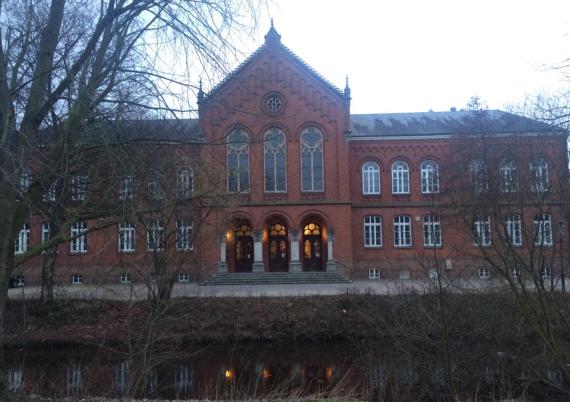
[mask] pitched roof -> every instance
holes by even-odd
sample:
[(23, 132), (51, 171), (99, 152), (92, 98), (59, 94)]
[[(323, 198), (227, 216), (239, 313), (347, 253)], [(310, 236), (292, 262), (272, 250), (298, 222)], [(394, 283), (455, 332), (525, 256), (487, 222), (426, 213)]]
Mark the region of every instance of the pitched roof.
[(351, 114), (351, 125), (349, 137), (355, 138), (364, 137), (430, 136), (479, 133), (510, 134), (521, 132), (547, 133), (564, 132), (560, 128), (532, 119), (506, 112), (495, 110), (488, 110), (484, 111), (459, 111), (437, 112), (400, 113), (364, 114)]
[(210, 91), (204, 96), (204, 100), (206, 101), (223, 88), (226, 84), (243, 71), (261, 54), (268, 49), (273, 47), (277, 48), (291, 58), (303, 69), (310, 75), (312, 76), (339, 96), (345, 99), (345, 93), (339, 88), (325, 78), (286, 46), (281, 43), (281, 37), (272, 25), (265, 37), (265, 43), (262, 45), (221, 81)]

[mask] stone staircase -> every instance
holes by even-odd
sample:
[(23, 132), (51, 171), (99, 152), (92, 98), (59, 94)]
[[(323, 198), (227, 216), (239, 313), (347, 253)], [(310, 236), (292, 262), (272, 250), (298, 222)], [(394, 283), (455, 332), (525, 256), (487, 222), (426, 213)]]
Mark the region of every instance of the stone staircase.
[(200, 283), (200, 286), (237, 285), (261, 285), (284, 284), (332, 284), (353, 283), (338, 273), (332, 272), (263, 272), (261, 273), (218, 273), (208, 280)]

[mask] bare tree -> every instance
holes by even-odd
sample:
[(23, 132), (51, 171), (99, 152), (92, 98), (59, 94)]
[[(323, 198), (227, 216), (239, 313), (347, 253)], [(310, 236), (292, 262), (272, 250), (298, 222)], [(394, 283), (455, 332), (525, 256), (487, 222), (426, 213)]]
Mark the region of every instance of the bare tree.
[[(128, 118), (172, 116), (192, 110), (179, 95), (196, 88), (194, 77), (172, 69), (173, 62), (168, 60), (176, 57), (179, 65), (197, 66), (207, 74), (225, 68), (227, 51), (232, 49), (228, 39), (247, 26), (255, 26), (258, 7), (255, 1), (190, 2), (179, 0), (103, 0), (98, 3), (80, 0), (44, 0), (30, 1), (2, 0), (0, 6), (0, 192), (0, 328), (3, 333), (8, 280), (17, 265), (70, 239), (69, 228), (74, 222), (107, 212), (115, 214), (116, 209), (104, 210), (109, 198), (108, 173), (103, 170), (105, 158), (113, 158), (108, 145), (116, 147), (127, 142), (110, 131), (104, 136), (93, 137), (93, 123), (99, 121), (115, 121)], [(54, 232), (45, 243), (14, 258), (15, 241), (20, 230), (32, 213), (55, 223)], [(46, 283), (51, 281), (56, 256), (48, 251), (43, 258)], [(73, 195), (63, 190), (73, 185), (80, 186), (78, 203), (70, 209), (67, 203)], [(83, 171), (86, 160), (96, 155), (99, 160), (86, 175)], [(85, 179), (90, 183), (87, 189), (80, 189)], [(100, 227), (106, 227), (114, 222), (105, 221)], [(182, 89), (177, 92), (170, 90), (174, 85)], [(46, 297), (51, 297), (48, 285)]]

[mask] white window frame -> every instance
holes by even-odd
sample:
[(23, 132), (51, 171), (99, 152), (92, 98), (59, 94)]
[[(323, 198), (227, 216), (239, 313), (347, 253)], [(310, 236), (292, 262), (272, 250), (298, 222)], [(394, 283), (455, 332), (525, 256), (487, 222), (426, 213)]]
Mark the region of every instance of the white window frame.
[(72, 285), (82, 285), (83, 283), (83, 278), (82, 274), (72, 274), (72, 276), (71, 281)]
[(191, 221), (182, 219), (176, 220), (176, 251), (189, 251), (193, 250), (193, 225)]
[(361, 171), (362, 173), (362, 193), (365, 195), (381, 195), (381, 179), (380, 166), (377, 162), (373, 161), (367, 161), (363, 163)]
[(474, 159), (469, 162), (469, 173), (470, 181), (473, 192), (478, 193), (488, 192), (488, 182), (487, 167), (485, 161), (481, 159)]
[(123, 284), (130, 284), (131, 282), (131, 274), (129, 273), (121, 273), (120, 276), (120, 283)]
[(147, 192), (149, 199), (154, 200), (161, 200), (165, 198), (165, 194), (163, 186), (163, 177), (162, 173), (161, 173), (156, 170), (151, 170), (147, 179)]
[(481, 247), (489, 247), (492, 245), (491, 234), (491, 219), (489, 215), (474, 215), (473, 222), (473, 231), (474, 245)]
[(549, 214), (542, 214), (540, 215), (535, 215), (533, 221), (533, 228), (534, 246), (544, 246), (549, 247), (553, 246), (552, 216)]
[(400, 280), (407, 280), (411, 279), (411, 274), (409, 270), (401, 270), (399, 276), (400, 274)]
[(87, 195), (88, 191), (88, 176), (85, 174), (79, 174), (71, 176), (71, 201), (84, 201)]
[(24, 165), (21, 169), (18, 185), (19, 189), (21, 193), (26, 193), (29, 189), (32, 183), (33, 179), (33, 177), (32, 172), (30, 168)]
[(24, 224), (18, 233), (17, 237), (14, 242), (14, 254), (18, 255), (26, 253), (30, 246), (30, 242), (31, 232), (29, 224)]
[(437, 280), (440, 274), (438, 270), (435, 268), (430, 268), (428, 271), (428, 278), (431, 280)]
[(190, 276), (188, 272), (179, 272), (177, 276), (177, 279), (179, 283), (186, 283), (190, 281)]
[(369, 268), (368, 273), (369, 271), (369, 279), (376, 280), (381, 278), (381, 272), (379, 268)]
[(42, 196), (42, 200), (45, 202), (54, 203), (57, 201), (58, 189), (58, 181), (56, 180), (52, 180), (54, 181), (51, 181), (46, 190), (45, 188)]
[(192, 387), (192, 369), (190, 365), (183, 364), (179, 365), (175, 368), (175, 382), (174, 380), (175, 388), (177, 393), (182, 393), (181, 397), (182, 396), (190, 391)]
[(410, 216), (406, 215), (397, 215), (393, 217), (394, 232), (393, 230), (394, 238), (394, 247), (399, 248), (408, 248), (412, 246), (412, 220)]
[(365, 216), (364, 219), (363, 230), (364, 228), (364, 248), (377, 248), (382, 247), (383, 243), (382, 234), (382, 216), (372, 215), (370, 216)]
[(87, 222), (83, 221), (79, 221), (72, 224), (70, 230), (70, 238), (71, 236), (70, 245), (70, 252), (73, 254), (80, 254), (87, 253), (88, 249), (87, 238)]
[(547, 192), (549, 189), (549, 180), (548, 163), (545, 158), (537, 157), (532, 161), (530, 166), (531, 176), (531, 192)]
[(550, 280), (552, 277), (552, 269), (549, 267), (545, 266), (541, 268), (540, 276), (542, 280)]
[(520, 214), (508, 214), (504, 222), (505, 226), (505, 237), (509, 245), (516, 247), (519, 247), (523, 245), (522, 218)]
[(421, 165), (421, 190), (422, 194), (435, 194), (440, 192), (439, 173), (439, 167), (437, 163), (433, 160), (424, 160)]
[(177, 170), (176, 180), (177, 194), (178, 198), (188, 198), (192, 197), (194, 180), (193, 179), (193, 170), (189, 167), (182, 167)]
[(135, 239), (136, 235), (135, 228), (134, 224), (130, 222), (121, 222), (118, 227), (118, 251), (121, 253), (130, 253), (135, 251)]
[(17, 393), (22, 391), (24, 383), (23, 369), (19, 367), (9, 367), (7, 374), (7, 379), (6, 383), (8, 392)]
[(134, 198), (135, 186), (135, 179), (133, 175), (126, 175), (121, 178), (119, 184), (119, 200), (130, 200)]
[(406, 162), (402, 160), (398, 160), (393, 163), (391, 168), (392, 176), (392, 194), (410, 194), (410, 171), (409, 166)]
[(156, 251), (159, 252), (164, 251), (165, 243), (165, 229), (163, 223), (159, 220), (152, 220), (148, 222), (147, 235), (147, 250), (152, 252)]
[(480, 267), (479, 270), (479, 278), (482, 280), (489, 280), (491, 277), (491, 273), (490, 268), (486, 267)]
[(81, 392), (82, 386), (82, 370), (80, 364), (72, 364), (67, 368), (66, 375), (66, 380), (67, 390), (68, 394), (77, 394)]
[(423, 216), (423, 222), (424, 247), (442, 247), (443, 243), (442, 236), (442, 229), (440, 216), (436, 214), (431, 214)]
[(130, 365), (128, 361), (119, 362), (115, 367), (114, 390), (120, 395), (126, 395), (130, 390)]
[(506, 159), (501, 161), (499, 174), (500, 174), (500, 186), (501, 192), (506, 193), (514, 193), (518, 191), (518, 184), (517, 165), (516, 161), (510, 159)]

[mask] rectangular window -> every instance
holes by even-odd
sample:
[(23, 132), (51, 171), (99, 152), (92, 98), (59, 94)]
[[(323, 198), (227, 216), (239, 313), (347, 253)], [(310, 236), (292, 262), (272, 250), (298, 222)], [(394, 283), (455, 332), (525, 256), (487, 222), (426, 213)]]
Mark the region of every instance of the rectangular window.
[(431, 280), (437, 280), (439, 277), (439, 272), (437, 269), (433, 268), (428, 270), (428, 278)]
[(548, 267), (543, 267), (541, 271), (541, 277), (543, 280), (547, 280), (551, 279), (552, 273), (551, 274), (551, 269)]
[(184, 395), (190, 392), (192, 385), (192, 371), (190, 365), (178, 365), (175, 370), (175, 388), (177, 393), (183, 395), (178, 395), (184, 397)]
[(88, 176), (83, 174), (78, 175), (71, 176), (71, 199), (74, 201), (82, 201), (86, 199), (88, 188)]
[(125, 395), (129, 393), (130, 389), (130, 367), (128, 361), (123, 361), (115, 366), (115, 378), (114, 385), (115, 391), (120, 395)]
[(131, 252), (135, 251), (135, 228), (133, 224), (129, 222), (124, 222), (119, 225), (119, 252)]
[(490, 216), (486, 215), (475, 215), (473, 219), (473, 229), (474, 245), (479, 246), (486, 247), (491, 246), (491, 225)]
[(438, 247), (442, 246), (442, 233), (440, 219), (439, 215), (425, 215), (423, 218), (424, 240), (424, 247)]
[(134, 195), (134, 187), (135, 185), (134, 178), (131, 174), (126, 176), (124, 176), (120, 179), (119, 186), (119, 200), (129, 200), (133, 199)]
[(151, 172), (148, 178), (147, 186), (148, 192), (148, 197), (153, 200), (159, 200), (164, 198), (163, 178), (161, 174), (157, 172)]
[(547, 214), (534, 216), (533, 225), (533, 230), (534, 244), (537, 246), (553, 246), (552, 225), (552, 220), (551, 215)]
[(182, 272), (178, 273), (178, 282), (184, 282), (182, 283), (189, 282), (190, 278), (190, 277), (188, 272)]
[(407, 280), (411, 278), (411, 275), (409, 270), (402, 270), (404, 271), (400, 271), (400, 279), (403, 280)]
[(58, 182), (54, 179), (45, 190), (43, 194), (42, 199), (44, 202), (52, 202), (50, 203), (56, 202), (57, 198), (57, 194)]
[(21, 169), (20, 177), (18, 185), (19, 189), (22, 193), (26, 193), (30, 187), (32, 183), (33, 178), (31, 170), (26, 166), (23, 166)]
[(76, 394), (80, 393), (82, 385), (82, 375), (81, 366), (78, 364), (72, 364), (67, 370), (67, 390), (68, 394)]
[(490, 274), (490, 269), (485, 267), (483, 267), (479, 269), (479, 278), (482, 279), (487, 280), (485, 279), (490, 279), (491, 273)]
[(411, 216), (400, 215), (394, 217), (394, 247), (409, 247), (412, 245), (411, 222)]
[(84, 221), (80, 221), (72, 224), (70, 232), (71, 239), (70, 244), (70, 249), (71, 253), (87, 253), (87, 223)]
[(41, 242), (44, 243), (48, 241), (52, 236), (53, 228), (53, 224), (50, 222), (43, 222), (41, 225)]
[(380, 277), (380, 269), (378, 268), (372, 268), (370, 269), (369, 270), (369, 279), (379, 279)]
[(82, 275), (78, 274), (73, 274), (71, 279), (71, 283), (74, 285), (78, 285), (83, 284), (83, 279)]
[(131, 275), (128, 273), (122, 273), (120, 276), (120, 283), (123, 284), (130, 284), (131, 282)]
[(186, 220), (177, 220), (176, 225), (176, 249), (179, 251), (188, 251), (192, 250), (193, 246), (192, 241), (192, 223)]
[(189, 168), (184, 168), (177, 171), (177, 196), (180, 198), (187, 198), (192, 196), (193, 179), (192, 172)]
[(155, 221), (150, 221), (148, 226), (147, 233), (147, 247), (148, 251), (164, 251), (164, 228), (161, 221), (157, 220), (153, 220)]
[(378, 247), (382, 246), (382, 218), (379, 216), (365, 216), (364, 219), (364, 247)]
[(9, 367), (7, 374), (7, 380), (6, 384), (9, 392), (17, 393), (22, 391), (24, 382), (23, 379), (23, 370), (20, 368)]
[(29, 224), (24, 224), (18, 234), (17, 238), (15, 239), (14, 252), (16, 254), (23, 254), (29, 249), (30, 245), (30, 228)]
[(522, 227), (521, 216), (517, 214), (508, 215), (505, 221), (505, 236), (508, 243), (513, 246), (522, 246)]

